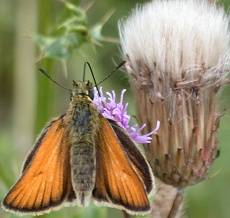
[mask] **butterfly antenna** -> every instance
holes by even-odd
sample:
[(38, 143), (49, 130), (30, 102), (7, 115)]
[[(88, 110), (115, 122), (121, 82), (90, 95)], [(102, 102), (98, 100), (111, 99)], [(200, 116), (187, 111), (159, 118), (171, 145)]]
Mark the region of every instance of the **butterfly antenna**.
[(45, 76), (51, 81), (60, 87), (71, 92), (72, 90), (65, 87), (56, 81), (44, 70), (40, 68), (39, 71), (40, 72)]
[[(97, 90), (99, 96), (101, 97), (98, 87), (95, 77), (93, 71), (89, 62), (85, 62), (84, 67), (84, 72), (85, 70), (85, 66), (87, 65), (90, 70), (91, 74), (93, 78), (94, 83)], [(83, 79), (85, 79), (84, 76), (85, 72), (83, 75)]]
[(84, 63), (83, 74), (83, 81), (85, 81), (85, 77), (86, 71), (87, 62)]
[(98, 85), (99, 85), (112, 76), (114, 72), (115, 72), (120, 68), (126, 63), (126, 61), (122, 61), (117, 67), (116, 65), (116, 68), (107, 75), (103, 80), (98, 83)]

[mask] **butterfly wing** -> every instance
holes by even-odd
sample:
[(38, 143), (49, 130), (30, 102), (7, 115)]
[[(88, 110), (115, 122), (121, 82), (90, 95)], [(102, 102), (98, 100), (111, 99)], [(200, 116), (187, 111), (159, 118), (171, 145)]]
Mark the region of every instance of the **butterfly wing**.
[(47, 211), (52, 208), (59, 205), (66, 200), (66, 201), (70, 201), (75, 198), (71, 182), (70, 163), (70, 144), (66, 136), (68, 135), (64, 122), (64, 115), (52, 121), (48, 126), (47, 126), (39, 137), (33, 149), (27, 158), (24, 165), (21, 177), (19, 179), (6, 196), (3, 201), (4, 208), (14, 212), (40, 214)]
[(109, 121), (104, 118), (101, 118), (101, 128), (97, 143), (96, 176), (96, 181), (93, 196), (95, 200), (106, 204), (110, 206), (126, 210), (129, 213), (137, 214), (138, 213), (145, 213), (150, 211), (150, 206), (147, 194), (152, 188), (152, 180), (148, 165), (140, 152), (128, 136), (123, 131), (115, 130), (120, 132), (125, 139), (120, 140)]
[(133, 165), (132, 165), (138, 173), (145, 185), (146, 189), (146, 190), (149, 194), (153, 189), (153, 178), (149, 165), (144, 157), (139, 150), (135, 144), (120, 126), (116, 124), (116, 122), (109, 120), (110, 123), (112, 127), (115, 132), (121, 143), (122, 147), (128, 156), (130, 160), (131, 160)]

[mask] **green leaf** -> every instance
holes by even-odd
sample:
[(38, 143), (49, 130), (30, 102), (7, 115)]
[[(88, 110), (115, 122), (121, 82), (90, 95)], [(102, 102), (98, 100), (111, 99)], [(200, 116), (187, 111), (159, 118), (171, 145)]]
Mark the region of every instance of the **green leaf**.
[(85, 11), (81, 8), (71, 3), (66, 1), (67, 2), (64, 2), (66, 8), (74, 13), (75, 16), (78, 21), (82, 21), (82, 22), (86, 21), (87, 16), (86, 15)]
[(88, 33), (88, 29), (86, 25), (87, 24), (81, 23), (79, 23), (75, 17), (72, 17), (68, 19), (61, 24), (58, 28), (59, 29), (64, 29), (66, 33), (73, 31), (75, 32), (76, 31), (79, 33), (83, 34), (83, 35)]
[(111, 37), (103, 36), (102, 31), (104, 25), (113, 14), (114, 10), (112, 10), (104, 15), (101, 21), (92, 27), (88, 27), (87, 18), (85, 10), (72, 3), (64, 1), (65, 7), (71, 12), (69, 16), (60, 24), (55, 29), (55, 35), (47, 37), (45, 36), (39, 35), (36, 37), (36, 41), (40, 49), (41, 53), (41, 57), (45, 58), (46, 57), (62, 60), (66, 60), (71, 56), (75, 49), (77, 49), (85, 43), (91, 43), (91, 45), (101, 45), (102, 42), (118, 42), (118, 40)]
[(101, 45), (100, 41), (101, 42), (108, 42), (117, 43), (119, 42), (118, 39), (110, 37), (104, 36), (102, 33), (103, 28), (105, 24), (110, 18), (113, 15), (114, 11), (115, 10), (112, 10), (105, 14), (105, 15), (101, 20), (101, 21), (92, 27), (90, 31), (93, 43), (98, 44), (96, 45)]
[(71, 55), (71, 51), (73, 48), (77, 48), (83, 43), (84, 39), (84, 37), (80, 37), (79, 35), (73, 33), (71, 34), (70, 32), (70, 34), (58, 37), (47, 37), (39, 35), (35, 38), (37, 38), (36, 40), (41, 50), (43, 55), (46, 57), (48, 57), (56, 59), (68, 59)]
[(71, 26), (75, 25), (76, 22), (78, 22), (78, 20), (75, 16), (71, 16), (71, 17), (67, 19), (56, 28), (59, 29), (63, 29), (61, 28), (65, 29), (69, 29)]
[(119, 40), (116, 38), (104, 36), (102, 33), (103, 26), (102, 24), (98, 24), (94, 26), (91, 30), (92, 31), (90, 31), (93, 43), (95, 43), (97, 45), (101, 45), (101, 42), (108, 42), (115, 43), (119, 43)]

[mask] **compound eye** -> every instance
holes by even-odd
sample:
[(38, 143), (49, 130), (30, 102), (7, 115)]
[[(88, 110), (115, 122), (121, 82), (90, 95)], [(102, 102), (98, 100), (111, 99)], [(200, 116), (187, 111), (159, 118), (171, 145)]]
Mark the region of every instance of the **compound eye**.
[(89, 90), (89, 96), (93, 101), (94, 97), (94, 89), (92, 88), (90, 89)]
[(72, 83), (73, 83), (73, 86), (78, 87), (79, 85), (74, 79)]

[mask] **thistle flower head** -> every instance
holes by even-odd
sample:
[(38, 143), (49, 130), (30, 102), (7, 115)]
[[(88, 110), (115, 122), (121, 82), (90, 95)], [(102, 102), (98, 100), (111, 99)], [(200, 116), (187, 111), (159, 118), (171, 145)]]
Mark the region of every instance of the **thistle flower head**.
[(115, 91), (110, 92), (106, 92), (106, 96), (103, 93), (102, 87), (100, 87), (99, 91), (100, 93), (100, 97), (95, 87), (94, 92), (94, 98), (93, 102), (95, 105), (100, 114), (102, 114), (105, 118), (113, 120), (128, 133), (128, 134), (136, 143), (143, 144), (150, 143), (152, 139), (152, 135), (156, 133), (159, 128), (159, 122), (158, 120), (156, 128), (149, 132), (149, 133), (142, 135), (142, 131), (146, 126), (144, 123), (140, 128), (136, 125), (130, 125), (130, 121), (131, 117), (132, 116), (128, 115), (127, 109), (128, 107), (128, 103), (124, 103), (124, 95), (126, 91), (125, 89), (122, 90), (121, 95), (119, 100), (117, 102)]
[[(216, 157), (218, 149), (217, 140), (217, 133), (220, 116), (218, 108), (217, 93), (222, 86), (228, 82), (227, 77), (230, 70), (230, 61), (229, 57), (230, 45), (229, 17), (225, 14), (224, 9), (208, 2), (207, 0), (170, 0), (166, 1), (156, 0), (136, 8), (128, 18), (120, 23), (120, 35), (123, 54), (136, 100), (139, 120), (143, 123), (151, 124), (156, 122), (156, 117), (160, 120), (161, 124), (158, 134), (153, 136), (150, 146), (145, 147), (145, 153), (155, 175), (166, 183), (180, 188), (196, 183), (206, 178), (207, 171)], [(153, 127), (148, 125), (149, 130)]]

